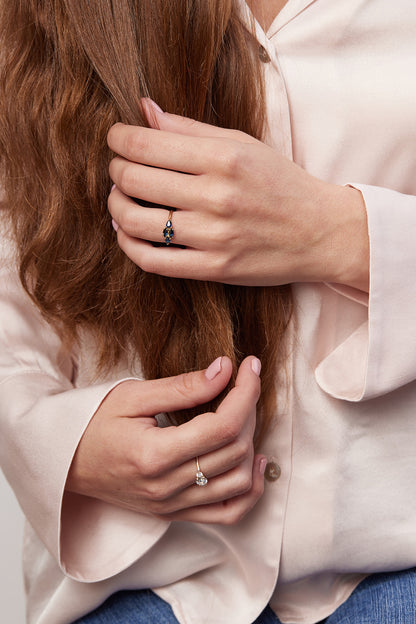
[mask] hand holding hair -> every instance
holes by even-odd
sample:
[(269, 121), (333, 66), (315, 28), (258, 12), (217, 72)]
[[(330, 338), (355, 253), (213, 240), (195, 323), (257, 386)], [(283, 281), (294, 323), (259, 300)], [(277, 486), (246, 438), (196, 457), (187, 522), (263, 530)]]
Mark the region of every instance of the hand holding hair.
[[(263, 491), (264, 456), (254, 454), (253, 440), (256, 418), (256, 404), (260, 393), (259, 360), (251, 356), (244, 360), (239, 369), (235, 385), (223, 400), (215, 413), (203, 413), (184, 425), (159, 428), (155, 417), (160, 412), (195, 406), (211, 400), (225, 388), (231, 375), (231, 362), (227, 357), (217, 358), (206, 371), (198, 371), (160, 380), (123, 382), (111, 391), (97, 411), (83, 435), (72, 463), (67, 483), (67, 490), (100, 499), (133, 510), (171, 520), (187, 520), (196, 522), (232, 524), (240, 520), (256, 503)], [(203, 488), (195, 484), (197, 463), (209, 481)]]
[[(173, 277), (196, 279), (251, 286), (266, 286), (303, 281), (332, 281), (368, 290), (369, 253), (366, 213), (361, 194), (358, 190), (321, 181), (265, 144), (239, 131), (220, 128), (160, 111), (150, 100), (141, 102), (152, 127), (146, 128), (117, 124), (109, 130), (108, 144), (117, 155), (110, 164), (110, 175), (116, 186), (110, 194), (108, 206), (117, 230), (118, 243), (125, 253), (145, 271)], [(177, 208), (173, 215), (174, 243), (186, 248), (154, 247), (149, 241), (164, 243), (163, 233), (168, 213), (162, 215), (159, 208), (140, 206), (140, 200)], [(139, 204), (130, 198), (139, 198)]]

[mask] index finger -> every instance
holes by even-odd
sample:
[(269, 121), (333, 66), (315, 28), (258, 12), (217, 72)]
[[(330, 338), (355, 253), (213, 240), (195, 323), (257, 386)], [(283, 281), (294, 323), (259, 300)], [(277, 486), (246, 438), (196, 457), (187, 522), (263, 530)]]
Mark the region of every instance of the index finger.
[(213, 165), (221, 156), (226, 139), (218, 137), (196, 137), (172, 132), (137, 126), (133, 126), (117, 123), (108, 132), (107, 141), (111, 150), (129, 161), (159, 168), (197, 175), (205, 173), (212, 169)]
[(147, 119), (150, 126), (158, 129), (196, 137), (204, 137), (230, 139), (245, 143), (254, 143), (258, 140), (246, 133), (238, 130), (217, 126), (186, 117), (162, 111), (150, 98), (142, 98), (141, 102), (142, 110)]

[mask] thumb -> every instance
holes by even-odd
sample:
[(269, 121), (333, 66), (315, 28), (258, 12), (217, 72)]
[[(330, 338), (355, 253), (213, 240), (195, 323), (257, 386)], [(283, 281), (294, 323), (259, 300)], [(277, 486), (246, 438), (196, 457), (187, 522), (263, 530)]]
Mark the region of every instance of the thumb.
[[(232, 364), (230, 359), (224, 356), (216, 359), (207, 369), (155, 380), (136, 382), (126, 382), (126, 390), (129, 394), (128, 399), (130, 415), (133, 409), (135, 416), (154, 416), (159, 413), (191, 408), (212, 400), (226, 387), (230, 379), (232, 371)], [(123, 396), (125, 402), (127, 397), (124, 391)]]
[(143, 113), (149, 123), (150, 127), (170, 132), (191, 136), (209, 138), (227, 138), (247, 143), (254, 143), (258, 141), (251, 136), (241, 131), (223, 128), (194, 120), (190, 118), (162, 111), (162, 110), (154, 101), (149, 98), (142, 98), (140, 102)]

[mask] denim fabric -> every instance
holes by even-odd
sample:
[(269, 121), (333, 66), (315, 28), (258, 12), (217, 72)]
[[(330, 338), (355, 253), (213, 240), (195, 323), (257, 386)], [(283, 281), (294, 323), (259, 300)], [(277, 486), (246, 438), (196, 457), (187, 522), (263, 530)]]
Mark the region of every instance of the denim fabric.
[(416, 624), (416, 567), (402, 572), (375, 574), (362, 581), (347, 601), (340, 606), (334, 613), (325, 620), (325, 624)]
[[(363, 581), (352, 594), (349, 599), (321, 624), (416, 624), (416, 567), (405, 571), (372, 575)], [(178, 624), (170, 606), (148, 589), (141, 591), (121, 591), (108, 598), (102, 605), (89, 614), (77, 620), (74, 624)], [(253, 624), (282, 624), (270, 608), (266, 608)]]
[(178, 621), (174, 615), (170, 605), (161, 599), (150, 590), (142, 590), (140, 591), (121, 591), (114, 594), (107, 599), (102, 605), (92, 612), (85, 616), (77, 620), (73, 624), (178, 624)]
[[(164, 601), (150, 590), (143, 590), (141, 591), (121, 591), (109, 597), (102, 605), (92, 612), (77, 620), (72, 624), (179, 624), (169, 604)], [(262, 614), (257, 618), (253, 624), (278, 624), (279, 622), (270, 607), (266, 607)]]

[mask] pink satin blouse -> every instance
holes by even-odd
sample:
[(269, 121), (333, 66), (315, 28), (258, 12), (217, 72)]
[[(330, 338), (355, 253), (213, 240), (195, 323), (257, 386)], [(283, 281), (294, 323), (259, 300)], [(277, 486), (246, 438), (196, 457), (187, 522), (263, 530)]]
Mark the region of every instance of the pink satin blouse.
[(170, 603), (181, 624), (250, 624), (269, 601), (283, 623), (313, 624), (332, 612), (368, 573), (405, 568), (416, 565), (416, 148), (416, 5), (413, 0), (402, 0), (399, 7), (390, 0), (289, 0), (266, 34), (256, 25), (266, 80), (269, 127), (268, 142), (317, 177), (339, 184), (351, 184), (362, 191), (367, 209), (371, 251), (370, 295), (331, 284), (295, 284), (295, 316), (287, 338), (291, 344), (287, 383), (279, 398), (280, 410), (262, 451), (268, 456), (269, 466), (264, 496), (250, 514), (236, 527), (175, 522), (171, 524), (77, 495), (64, 495), (65, 480), (77, 444), (99, 404), (113, 387), (132, 374), (122, 366), (105, 379), (94, 381), (94, 342), (85, 334), (80, 351), (68, 354), (23, 293), (16, 274), (11, 243), (2, 224), (0, 278), (0, 450), (2, 466), (27, 518), (24, 552), (29, 624), (67, 624), (99, 605), (110, 594), (120, 589), (149, 587)]

